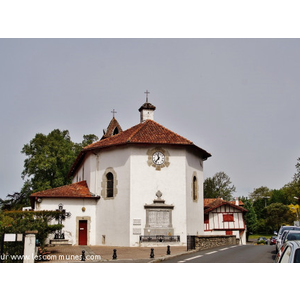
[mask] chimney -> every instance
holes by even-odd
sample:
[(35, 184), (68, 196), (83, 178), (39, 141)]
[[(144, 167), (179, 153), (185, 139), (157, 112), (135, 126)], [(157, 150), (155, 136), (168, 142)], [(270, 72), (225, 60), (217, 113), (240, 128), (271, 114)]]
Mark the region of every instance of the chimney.
[(236, 197), (235, 204), (237, 206), (239, 206), (239, 201), (238, 197)]

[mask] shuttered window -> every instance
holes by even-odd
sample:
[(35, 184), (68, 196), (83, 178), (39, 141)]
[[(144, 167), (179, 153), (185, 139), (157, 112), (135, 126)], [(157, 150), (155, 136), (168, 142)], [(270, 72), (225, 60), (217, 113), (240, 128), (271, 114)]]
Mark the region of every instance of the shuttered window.
[(223, 222), (234, 222), (234, 218), (233, 214), (223, 214)]

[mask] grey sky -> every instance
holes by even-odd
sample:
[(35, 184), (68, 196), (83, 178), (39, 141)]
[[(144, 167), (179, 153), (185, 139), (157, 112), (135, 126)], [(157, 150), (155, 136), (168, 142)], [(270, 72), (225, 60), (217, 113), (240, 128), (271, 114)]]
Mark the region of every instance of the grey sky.
[(38, 132), (47, 134), (54, 129), (68, 129), (73, 141), (80, 142), (83, 135), (92, 133), (101, 136), (112, 117), (111, 110), (116, 109), (116, 117), (124, 130), (140, 122), (138, 108), (145, 102), (145, 89), (150, 90), (149, 101), (156, 106), (155, 121), (190, 140), (213, 155), (204, 163), (204, 177), (210, 177), (219, 171), (223, 171), (230, 176), (237, 189), (236, 196), (247, 196), (253, 189), (263, 185), (275, 190), (290, 182), (295, 171), (296, 160), (300, 155), (300, 140), (297, 135), (299, 126), (300, 90), (300, 39), (24, 39), (0, 39), (0, 60), (1, 138), (0, 159), (1, 171), (0, 197), (5, 198), (8, 193), (19, 191), (23, 183), (21, 176), (25, 157), (20, 152), (24, 144), (28, 143)]

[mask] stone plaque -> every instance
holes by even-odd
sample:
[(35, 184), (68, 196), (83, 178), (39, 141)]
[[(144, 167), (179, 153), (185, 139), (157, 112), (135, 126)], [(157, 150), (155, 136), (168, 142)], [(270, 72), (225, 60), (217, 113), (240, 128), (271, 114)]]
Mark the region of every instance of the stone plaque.
[(133, 228), (133, 234), (136, 235), (141, 235), (141, 228)]
[(139, 218), (134, 218), (133, 221), (133, 225), (141, 225), (141, 219)]
[(168, 210), (149, 210), (148, 213), (148, 225), (151, 227), (161, 228), (168, 227), (170, 224), (170, 214)]

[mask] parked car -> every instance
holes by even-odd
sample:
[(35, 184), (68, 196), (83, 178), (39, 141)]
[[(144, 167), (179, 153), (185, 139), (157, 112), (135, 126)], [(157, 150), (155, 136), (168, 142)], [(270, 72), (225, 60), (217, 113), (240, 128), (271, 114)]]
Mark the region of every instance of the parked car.
[(297, 231), (293, 230), (291, 231), (287, 231), (289, 232), (285, 235), (286, 236), (282, 238), (282, 245), (288, 241), (295, 240), (299, 240), (300, 242), (300, 230)]
[(300, 227), (294, 226), (281, 226), (281, 227), (277, 235), (276, 244), (276, 252), (277, 254), (280, 249), (282, 244), (281, 245), (281, 240), (283, 232), (289, 230), (287, 231), (292, 230), (300, 230)]
[(291, 231), (287, 230), (284, 230), (281, 235), (280, 238), (277, 238), (276, 243), (276, 253), (280, 252), (280, 250), (284, 243), (283, 242), (283, 241), (288, 233)]
[(257, 240), (257, 244), (268, 244), (268, 239), (265, 237), (259, 237)]
[(284, 248), (283, 246), (284, 246), (287, 241), (294, 240), (300, 240), (300, 230), (296, 231), (297, 230), (285, 230), (282, 235), (281, 238), (280, 242), (276, 244), (276, 247), (278, 247), (277, 252), (277, 259), (279, 258)]
[(285, 243), (282, 247), (282, 253), (281, 255), (277, 257), (275, 262), (280, 263), (300, 263), (300, 241), (296, 240), (298, 241), (289, 241)]
[(276, 245), (276, 241), (277, 237), (276, 236), (272, 236), (270, 239), (270, 243), (268, 244), (272, 245)]

